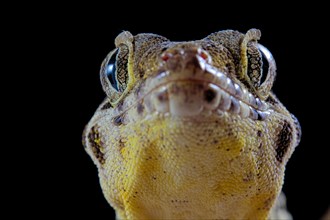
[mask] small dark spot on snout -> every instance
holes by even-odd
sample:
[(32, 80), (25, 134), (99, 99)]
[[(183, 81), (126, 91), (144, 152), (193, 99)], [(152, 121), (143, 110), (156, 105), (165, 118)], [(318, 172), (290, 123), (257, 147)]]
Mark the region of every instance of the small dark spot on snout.
[(141, 97), (142, 89), (144, 85), (144, 83), (140, 83), (142, 84), (139, 84), (134, 92), (136, 97), (139, 98)]
[(160, 102), (164, 102), (168, 101), (169, 98), (167, 93), (161, 93), (157, 95), (157, 97)]
[(113, 123), (117, 126), (121, 125), (123, 122), (122, 116), (120, 115), (113, 118)]
[(209, 103), (213, 101), (216, 96), (215, 92), (213, 90), (209, 89), (207, 89), (204, 93), (204, 100)]
[(118, 112), (119, 110), (120, 112), (123, 111), (124, 107), (123, 101), (120, 101), (117, 105)]
[(143, 112), (144, 110), (144, 107), (142, 103), (138, 103), (137, 106), (137, 112), (140, 116)]

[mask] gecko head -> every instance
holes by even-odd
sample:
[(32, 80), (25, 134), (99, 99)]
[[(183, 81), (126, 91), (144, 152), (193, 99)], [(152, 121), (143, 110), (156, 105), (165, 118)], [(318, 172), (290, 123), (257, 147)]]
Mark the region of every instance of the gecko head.
[(159, 114), (176, 117), (201, 117), (234, 115), (244, 119), (249, 118), (253, 120), (265, 120), (272, 110), (266, 100), (271, 93), (270, 91), (274, 81), (276, 72), (276, 67), (274, 59), (270, 52), (263, 46), (257, 43), (261, 33), (257, 30), (252, 29), (244, 35), (236, 31), (228, 31), (212, 34), (202, 40), (186, 42), (170, 42), (166, 38), (152, 34), (141, 34), (134, 37), (128, 32), (124, 32), (116, 38), (116, 49), (110, 52), (102, 64), (101, 73), (101, 81), (111, 106), (115, 109), (114, 114), (118, 116), (134, 109), (140, 117), (133, 113), (129, 114), (140, 118), (152, 114)]
[[(261, 35), (260, 30), (252, 29), (245, 34), (231, 30), (220, 31), (212, 34), (200, 40), (183, 42), (173, 42), (164, 37), (153, 34), (139, 34), (134, 36), (129, 32), (125, 31), (118, 35), (115, 41), (116, 48), (110, 52), (103, 62), (100, 73), (102, 85), (107, 97), (98, 109), (99, 113), (94, 118), (90, 124), (96, 124), (98, 120), (103, 119), (107, 121), (107, 126), (112, 129), (116, 127), (123, 129), (159, 128), (159, 132), (163, 133), (168, 130), (177, 129), (184, 133), (192, 133), (186, 128), (190, 126), (196, 128), (196, 137), (206, 135), (203, 126), (209, 130), (213, 126), (212, 131), (207, 131), (220, 143), (230, 135), (232, 142), (237, 141), (240, 150), (247, 147), (246, 140), (252, 139), (257, 143), (260, 139), (260, 133), (268, 133), (275, 138), (280, 138), (281, 145), (285, 146), (285, 150), (278, 150), (278, 160), (286, 161), (299, 141), (300, 137), (300, 127), (295, 117), (288, 112), (271, 91), (276, 75), (276, 66), (275, 61), (270, 51), (257, 42)], [(257, 131), (250, 133), (246, 131), (253, 129)], [(195, 142), (194, 137), (188, 142)], [(205, 145), (205, 141), (198, 144)], [(218, 134), (219, 129), (223, 135)]]

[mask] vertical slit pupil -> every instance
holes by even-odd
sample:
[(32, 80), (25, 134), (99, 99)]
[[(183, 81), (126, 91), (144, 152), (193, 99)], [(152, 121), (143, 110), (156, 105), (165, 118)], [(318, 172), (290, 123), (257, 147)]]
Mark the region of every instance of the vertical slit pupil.
[(262, 73), (260, 81), (262, 84), (265, 81), (268, 74), (269, 64), (267, 59), (264, 53), (260, 50), (259, 50), (261, 54), (262, 60)]
[(118, 91), (119, 91), (118, 87), (118, 83), (116, 77), (116, 61), (119, 50), (118, 48), (115, 53), (113, 53), (106, 67), (106, 74), (113, 88), (114, 88)]

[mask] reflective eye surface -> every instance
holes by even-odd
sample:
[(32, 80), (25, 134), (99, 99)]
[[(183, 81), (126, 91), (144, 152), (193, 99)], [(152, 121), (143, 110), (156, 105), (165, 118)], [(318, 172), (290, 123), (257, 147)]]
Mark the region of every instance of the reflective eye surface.
[(261, 83), (265, 82), (267, 78), (267, 76), (269, 72), (271, 67), (276, 65), (273, 57), (271, 53), (267, 48), (260, 44), (258, 44), (258, 50), (260, 51), (262, 59), (262, 68), (261, 72), (262, 74)]
[(116, 78), (116, 62), (119, 49), (117, 49), (111, 57), (106, 66), (105, 71), (106, 74), (113, 88), (119, 91), (118, 86), (118, 82)]
[(258, 48), (262, 53), (268, 61), (273, 60), (273, 57), (271, 53), (267, 48), (260, 44), (258, 44)]
[(108, 97), (111, 103), (114, 104), (118, 102), (118, 101), (124, 93), (127, 87), (129, 75), (128, 74), (128, 69), (129, 49), (127, 45), (122, 44), (108, 54), (102, 63), (101, 68), (100, 74), (100, 78), (103, 89)]
[(266, 55), (263, 51), (259, 49), (259, 50), (261, 54), (262, 59), (262, 63), (261, 76), (260, 83), (264, 82), (266, 79), (266, 77), (268, 73), (269, 65), (268, 61), (269, 57), (269, 54)]
[(260, 44), (258, 44), (258, 48), (261, 54), (262, 60), (262, 74), (263, 76), (261, 82), (264, 82), (268, 73), (270, 65), (274, 65), (276, 64), (273, 64), (274, 60), (273, 56), (269, 50), (265, 47)]
[(258, 89), (259, 96), (265, 100), (268, 96), (270, 92), (274, 82), (276, 75), (276, 65), (275, 60), (273, 56), (269, 50), (261, 44), (257, 44), (257, 46), (261, 54), (263, 61), (263, 66), (262, 70), (263, 72), (263, 76), (261, 80), (262, 83)]

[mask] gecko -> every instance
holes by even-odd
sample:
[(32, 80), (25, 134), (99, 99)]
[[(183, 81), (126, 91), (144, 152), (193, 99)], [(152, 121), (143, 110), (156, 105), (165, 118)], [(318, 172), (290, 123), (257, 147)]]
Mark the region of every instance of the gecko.
[(102, 87), (106, 96), (85, 128), (83, 135), (83, 145), (97, 167), (101, 188), (106, 199), (116, 212), (117, 219), (260, 219), (290, 217), (283, 207), (283, 197), (281, 193), (286, 165), (295, 148), (299, 144), (301, 133), (299, 122), (294, 115), (289, 112), (271, 90), (276, 76), (276, 65), (274, 57), (266, 47), (259, 43), (261, 32), (257, 29), (250, 29), (245, 34), (234, 30), (224, 30), (213, 33), (200, 40), (180, 42), (173, 42), (160, 35), (145, 33), (134, 35), (125, 30), (115, 38), (115, 47), (106, 57), (101, 65), (100, 76)]

